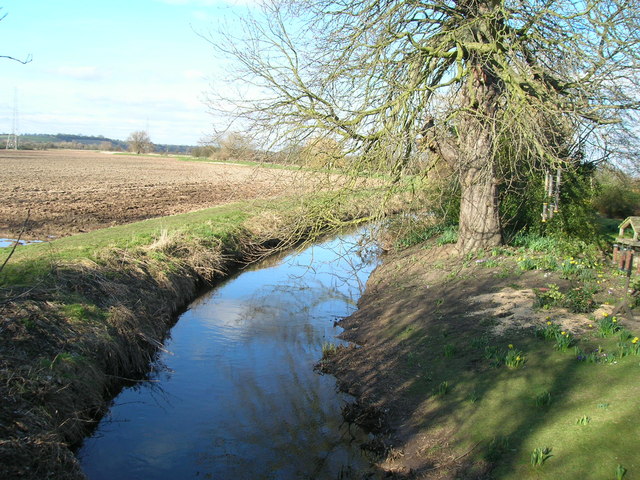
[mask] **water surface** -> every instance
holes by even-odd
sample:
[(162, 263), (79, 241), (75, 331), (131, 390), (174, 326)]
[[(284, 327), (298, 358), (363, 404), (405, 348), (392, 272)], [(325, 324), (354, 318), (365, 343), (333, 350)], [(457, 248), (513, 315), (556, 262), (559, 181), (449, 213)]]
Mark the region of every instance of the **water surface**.
[(237, 479), (336, 479), (351, 470), (358, 471), (368, 466), (357, 444), (364, 439), (353, 440), (353, 430), (342, 424), (340, 412), (348, 398), (336, 392), (334, 377), (315, 374), (312, 367), (321, 357), (322, 343), (338, 343), (334, 321), (351, 313), (374, 264), (375, 255), (357, 245), (361, 236), (353, 235), (324, 243), (278, 259), (251, 271), (245, 271), (192, 303), (173, 329), (165, 347), (172, 353), (161, 355), (149, 381), (124, 390), (116, 399), (110, 413), (101, 423), (93, 436), (85, 441), (78, 455), (89, 479), (189, 479), (194, 478)]
[[(13, 239), (5, 238), (0, 238), (0, 248), (13, 247), (17, 240)], [(42, 243), (42, 241), (38, 240), (19, 240), (17, 245), (26, 245), (34, 243)]]

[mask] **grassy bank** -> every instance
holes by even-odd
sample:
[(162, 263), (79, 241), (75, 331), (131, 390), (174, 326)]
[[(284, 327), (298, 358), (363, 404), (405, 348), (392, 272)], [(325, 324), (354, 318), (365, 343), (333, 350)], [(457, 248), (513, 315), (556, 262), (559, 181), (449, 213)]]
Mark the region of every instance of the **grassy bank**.
[(640, 325), (633, 315), (617, 309), (635, 300), (624, 299), (624, 277), (587, 244), (573, 241), (563, 245), (542, 238), (460, 259), (449, 251), (450, 234), (441, 238), (393, 253), (371, 278), (356, 314), (342, 322), (345, 338), (362, 346), (356, 349), (340, 348), (325, 360), (325, 369), (337, 375), (343, 387), (381, 415), (385, 427), (379, 437), (384, 455), (380, 462), (382, 468), (396, 472), (400, 478), (593, 479), (640, 478), (640, 424), (636, 418), (640, 386), (637, 381), (640, 370)]
[[(2, 313), (0, 351), (0, 478), (83, 478), (70, 448), (82, 439), (91, 425), (105, 410), (109, 400), (123, 383), (131, 379), (143, 379), (178, 310), (194, 297), (200, 288), (211, 285), (233, 268), (260, 258), (277, 249), (287, 248), (344, 222), (359, 223), (368, 215), (370, 198), (351, 199), (321, 218), (313, 214), (327, 208), (327, 198), (284, 199), (265, 204), (241, 203), (116, 227), (18, 248), (0, 275), (0, 309)], [(0, 251), (0, 264), (7, 257), (9, 248)]]

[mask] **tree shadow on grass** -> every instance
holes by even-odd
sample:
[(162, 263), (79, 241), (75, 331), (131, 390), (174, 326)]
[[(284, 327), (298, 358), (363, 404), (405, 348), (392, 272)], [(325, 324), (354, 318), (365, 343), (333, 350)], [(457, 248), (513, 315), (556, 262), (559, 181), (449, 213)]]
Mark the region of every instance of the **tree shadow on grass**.
[[(497, 319), (478, 313), (479, 307), (470, 300), (477, 295), (502, 289), (514, 281), (512, 276), (497, 277), (494, 271), (480, 268), (453, 268), (451, 264), (422, 275), (410, 267), (416, 256), (406, 254), (396, 266), (385, 266), (386, 271), (373, 279), (358, 311), (343, 322), (345, 339), (361, 344), (360, 348), (346, 349), (334, 362), (333, 367), (342, 387), (362, 400), (385, 411), (391, 434), (387, 439), (389, 451), (399, 453), (398, 459), (387, 459), (383, 467), (401, 470), (400, 476), (412, 478), (612, 478), (618, 461), (635, 467), (634, 451), (640, 450), (638, 427), (628, 427), (634, 393), (632, 378), (637, 367), (637, 357), (629, 357), (616, 364), (588, 364), (578, 361), (573, 350), (562, 352), (556, 350), (553, 343), (536, 338), (531, 330), (511, 329), (498, 336), (492, 331)], [(542, 286), (550, 281), (537, 271), (516, 277), (521, 286)], [(534, 448), (551, 448), (551, 457), (541, 466), (533, 467), (529, 459)], [(527, 358), (520, 368), (509, 368), (504, 362), (510, 350)], [(582, 416), (590, 418), (588, 424), (577, 424)], [(623, 429), (617, 436), (615, 424)]]

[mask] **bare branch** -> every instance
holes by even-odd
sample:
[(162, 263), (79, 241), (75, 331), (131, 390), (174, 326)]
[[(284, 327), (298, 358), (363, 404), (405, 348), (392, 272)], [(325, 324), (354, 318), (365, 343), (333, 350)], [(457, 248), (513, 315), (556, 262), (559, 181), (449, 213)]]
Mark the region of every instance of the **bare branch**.
[(32, 60), (32, 55), (30, 54), (23, 60), (13, 57), (10, 56), (0, 55), (0, 58), (6, 59), (10, 60), (15, 61), (22, 64), (27, 64), (31, 62)]
[[(11, 56), (1, 55), (0, 54), (0, 58), (15, 61), (22, 64), (26, 64), (31, 62), (32, 60), (32, 55), (30, 54), (23, 60)], [(6, 13), (0, 16), (0, 21), (4, 20), (6, 18), (7, 14)], [(1, 11), (2, 7), (0, 7)]]
[[(272, 148), (318, 135), (339, 138), (354, 170), (380, 169), (396, 184), (400, 174), (421, 165), (426, 172), (437, 158), (445, 160), (463, 187), (461, 196), (476, 201), (475, 194), (494, 195), (489, 185), (508, 185), (526, 172), (536, 172), (589, 159), (621, 157), (630, 144), (622, 140), (631, 132), (640, 101), (636, 86), (640, 81), (640, 8), (635, 0), (507, 0), (500, 2), (489, 0), (382, 0), (287, 0), (265, 4), (261, 16), (246, 20), (242, 36), (225, 35), (222, 41), (210, 38), (215, 47), (233, 61), (237, 69), (229, 81), (231, 85), (249, 85), (245, 95), (233, 98), (225, 90), (210, 105), (241, 119), (250, 131), (263, 133)], [(490, 208), (485, 212), (468, 212), (464, 215), (494, 215)]]
[(17, 247), (20, 243), (22, 236), (25, 232), (27, 228), (30, 215), (30, 210), (28, 210), (25, 220), (16, 240), (14, 242), (11, 250), (0, 267), (0, 273), (1, 273), (13, 255)]

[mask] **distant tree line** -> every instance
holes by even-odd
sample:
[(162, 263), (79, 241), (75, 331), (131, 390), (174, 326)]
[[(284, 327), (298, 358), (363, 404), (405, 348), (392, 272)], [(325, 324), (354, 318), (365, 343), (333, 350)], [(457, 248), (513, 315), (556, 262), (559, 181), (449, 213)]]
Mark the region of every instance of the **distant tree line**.
[[(127, 151), (129, 146), (127, 141), (108, 138), (101, 135), (95, 136), (91, 136), (75, 134), (36, 134), (29, 133), (19, 135), (18, 140), (18, 149), (25, 150), (70, 149), (79, 149), (111, 151)], [(164, 153), (188, 154), (192, 147), (187, 145), (155, 144), (153, 152)], [(6, 144), (8, 134), (0, 134), (0, 145)]]
[(290, 144), (277, 151), (268, 151), (259, 149), (249, 135), (233, 131), (229, 131), (202, 140), (200, 145), (189, 150), (192, 156), (200, 158), (206, 158), (216, 161), (249, 161), (286, 164), (312, 168), (344, 168), (346, 156), (341, 147), (333, 138), (326, 136), (311, 137), (300, 143)]

